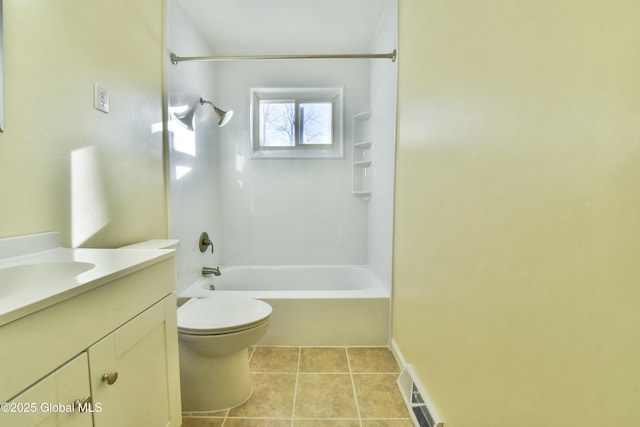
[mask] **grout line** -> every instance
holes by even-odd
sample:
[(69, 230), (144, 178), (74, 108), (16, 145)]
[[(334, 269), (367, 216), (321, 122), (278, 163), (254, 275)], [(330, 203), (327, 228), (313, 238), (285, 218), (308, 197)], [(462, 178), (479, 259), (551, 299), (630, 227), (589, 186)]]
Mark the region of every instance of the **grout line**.
[(260, 345), (255, 345), (254, 348), (262, 347), (263, 348), (315, 348), (324, 349), (345, 348), (343, 349), (352, 348), (361, 348), (386, 349), (390, 349), (389, 345), (274, 345), (262, 344)]
[[(232, 418), (232, 420), (239, 422), (247, 420), (252, 421), (291, 421), (291, 419), (287, 417), (265, 417), (253, 416), (251, 417), (240, 417)], [(278, 425), (282, 425), (279, 422)], [(251, 424), (254, 425), (256, 424)]]
[(359, 426), (363, 427), (362, 420), (362, 415), (360, 411), (360, 408), (357, 395), (355, 384), (352, 367), (351, 368), (351, 363), (349, 355), (348, 348), (345, 347), (345, 352), (349, 369), (349, 373), (352, 385), (352, 388), (358, 416)]
[(293, 427), (294, 424), (297, 393), (300, 369), (301, 359), (301, 349), (302, 348), (298, 347), (298, 356), (296, 372), (296, 379), (294, 389), (292, 406), (291, 421), (291, 427)]
[(230, 409), (227, 409), (222, 422), (221, 425), (221, 427), (224, 427), (226, 424), (228, 417), (229, 417)]
[(354, 372), (353, 375), (394, 375), (398, 376), (400, 373), (396, 371), (380, 371), (378, 372)]

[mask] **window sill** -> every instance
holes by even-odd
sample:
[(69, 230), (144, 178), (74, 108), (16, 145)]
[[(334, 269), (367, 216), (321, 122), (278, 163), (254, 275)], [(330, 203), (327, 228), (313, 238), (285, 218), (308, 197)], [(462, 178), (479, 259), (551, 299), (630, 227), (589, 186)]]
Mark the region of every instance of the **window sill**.
[(343, 150), (339, 148), (322, 149), (303, 148), (305, 149), (288, 149), (280, 150), (276, 149), (266, 150), (252, 150), (250, 156), (251, 159), (340, 159), (344, 158), (344, 154)]

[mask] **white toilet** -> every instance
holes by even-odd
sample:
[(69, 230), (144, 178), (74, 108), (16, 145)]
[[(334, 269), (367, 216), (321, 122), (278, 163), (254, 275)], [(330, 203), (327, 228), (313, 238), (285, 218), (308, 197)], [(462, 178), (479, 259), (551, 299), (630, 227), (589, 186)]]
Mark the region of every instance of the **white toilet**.
[(269, 304), (256, 299), (227, 296), (215, 293), (211, 297), (191, 299), (178, 308), (177, 318), (179, 343), (182, 410), (186, 412), (215, 411), (230, 408), (241, 404), (251, 396), (251, 387), (249, 371), (248, 347), (256, 343), (266, 332), (269, 326), (272, 308)]
[[(215, 293), (211, 297), (201, 298), (192, 298), (178, 308), (177, 317), (179, 345), (182, 410), (186, 412), (215, 411), (240, 405), (251, 396), (251, 387), (249, 373), (248, 347), (255, 344), (267, 331), (270, 321), (272, 308), (269, 304), (255, 299), (229, 296)], [(125, 246), (129, 249), (178, 249), (180, 241), (156, 239)]]

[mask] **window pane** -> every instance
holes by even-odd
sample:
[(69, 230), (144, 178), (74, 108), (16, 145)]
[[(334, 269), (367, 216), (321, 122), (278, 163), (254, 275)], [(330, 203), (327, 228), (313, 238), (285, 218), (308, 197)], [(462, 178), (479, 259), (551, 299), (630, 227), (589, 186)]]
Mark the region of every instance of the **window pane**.
[(300, 103), (299, 108), (299, 114), (301, 126), (300, 133), (301, 136), (300, 141), (301, 144), (324, 144), (329, 145), (333, 144), (332, 127), (332, 110), (333, 105), (331, 102)]
[(260, 101), (260, 146), (267, 147), (287, 147), (294, 146), (295, 142), (295, 104), (291, 102), (270, 102)]

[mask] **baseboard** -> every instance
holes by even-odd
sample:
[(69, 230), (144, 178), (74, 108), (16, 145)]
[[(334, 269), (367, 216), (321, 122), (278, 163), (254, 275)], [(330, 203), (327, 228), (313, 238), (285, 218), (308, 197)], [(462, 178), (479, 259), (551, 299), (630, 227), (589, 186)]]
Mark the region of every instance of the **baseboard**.
[(401, 371), (405, 368), (407, 364), (394, 338), (393, 340), (392, 338), (390, 348), (393, 355)]

